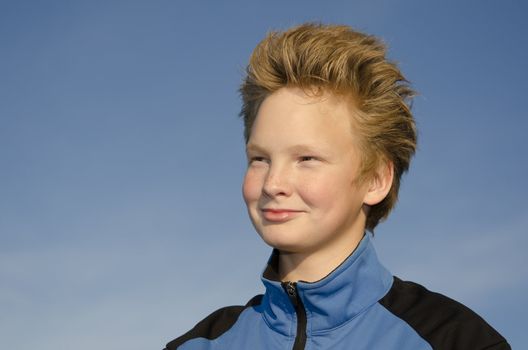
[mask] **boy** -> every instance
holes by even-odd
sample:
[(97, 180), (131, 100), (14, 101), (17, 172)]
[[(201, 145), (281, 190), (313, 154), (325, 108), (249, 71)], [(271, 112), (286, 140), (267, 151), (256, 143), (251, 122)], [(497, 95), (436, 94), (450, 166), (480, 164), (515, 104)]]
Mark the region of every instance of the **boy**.
[(407, 170), (416, 146), (416, 128), (408, 104), (413, 92), (395, 64), (386, 60), (384, 46), (376, 39), (346, 27), (305, 24), (281, 33), (272, 33), (259, 44), (253, 52), (241, 90), (248, 166), (243, 185), (243, 195), (254, 227), (264, 241), (274, 249), (262, 278), (267, 292), (253, 298), (244, 306), (233, 306), (218, 310), (196, 325), (191, 331), (169, 343), (166, 349), (414, 349), (483, 349), (494, 350), (511, 349), (505, 339), (475, 313), (451, 299), (429, 291), (417, 284), (393, 277), (378, 261), (368, 231), (372, 232), (380, 220), (385, 219), (396, 202), (401, 175)]

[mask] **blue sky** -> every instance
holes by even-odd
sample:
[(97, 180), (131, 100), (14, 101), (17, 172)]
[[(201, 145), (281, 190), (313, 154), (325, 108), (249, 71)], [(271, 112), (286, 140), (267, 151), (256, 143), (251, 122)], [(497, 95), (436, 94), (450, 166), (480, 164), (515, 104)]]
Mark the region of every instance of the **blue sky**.
[(244, 303), (263, 289), (258, 278), (270, 251), (255, 234), (246, 215), (240, 188), (245, 166), (238, 88), (250, 51), (267, 32), (308, 21), (347, 24), (381, 37), (419, 94), (413, 105), (420, 132), (419, 150), (402, 187), (399, 204), (390, 219), (378, 228), (375, 240), (381, 260), (396, 275), (449, 295), (476, 310), (518, 349), (528, 347), (525, 330), (528, 308), (527, 230), (528, 224), (526, 89), (528, 79), (527, 6), (519, 1), (265, 1), (0, 1), (0, 338), (1, 349), (159, 349), (219, 306)]

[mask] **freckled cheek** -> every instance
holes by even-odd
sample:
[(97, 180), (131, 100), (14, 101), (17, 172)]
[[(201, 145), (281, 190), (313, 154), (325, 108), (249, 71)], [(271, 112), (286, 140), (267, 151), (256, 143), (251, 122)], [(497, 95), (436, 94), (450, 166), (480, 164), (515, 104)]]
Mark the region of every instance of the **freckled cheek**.
[(316, 181), (308, 181), (310, 182), (297, 183), (297, 190), (299, 195), (308, 206), (313, 207), (317, 207), (324, 206), (327, 201), (328, 203), (329, 191), (333, 190), (327, 185), (323, 183)]
[(330, 179), (322, 178), (324, 179), (310, 179), (309, 181), (298, 183), (298, 193), (306, 204), (314, 209), (319, 209), (323, 210), (332, 207), (339, 194), (341, 190), (339, 185)]

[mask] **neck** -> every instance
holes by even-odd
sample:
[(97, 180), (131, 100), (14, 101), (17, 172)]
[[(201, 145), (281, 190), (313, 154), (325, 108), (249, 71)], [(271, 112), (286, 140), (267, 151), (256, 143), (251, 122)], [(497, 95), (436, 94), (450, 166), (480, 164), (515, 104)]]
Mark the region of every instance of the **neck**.
[(320, 247), (316, 250), (311, 252), (285, 252), (281, 251), (279, 255), (279, 274), (282, 281), (296, 281), (315, 282), (324, 278), (339, 266), (356, 249), (364, 235), (364, 226), (344, 235), (340, 239), (327, 243), (324, 247)]

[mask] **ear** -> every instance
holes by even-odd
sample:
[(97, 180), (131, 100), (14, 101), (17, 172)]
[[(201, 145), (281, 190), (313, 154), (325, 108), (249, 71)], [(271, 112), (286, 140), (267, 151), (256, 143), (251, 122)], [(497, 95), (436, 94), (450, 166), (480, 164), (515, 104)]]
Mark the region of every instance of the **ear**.
[(392, 162), (388, 161), (383, 161), (377, 169), (376, 171), (368, 182), (368, 188), (364, 198), (364, 203), (371, 206), (375, 205), (379, 203), (386, 197), (390, 190), (392, 185), (394, 174), (394, 167)]

